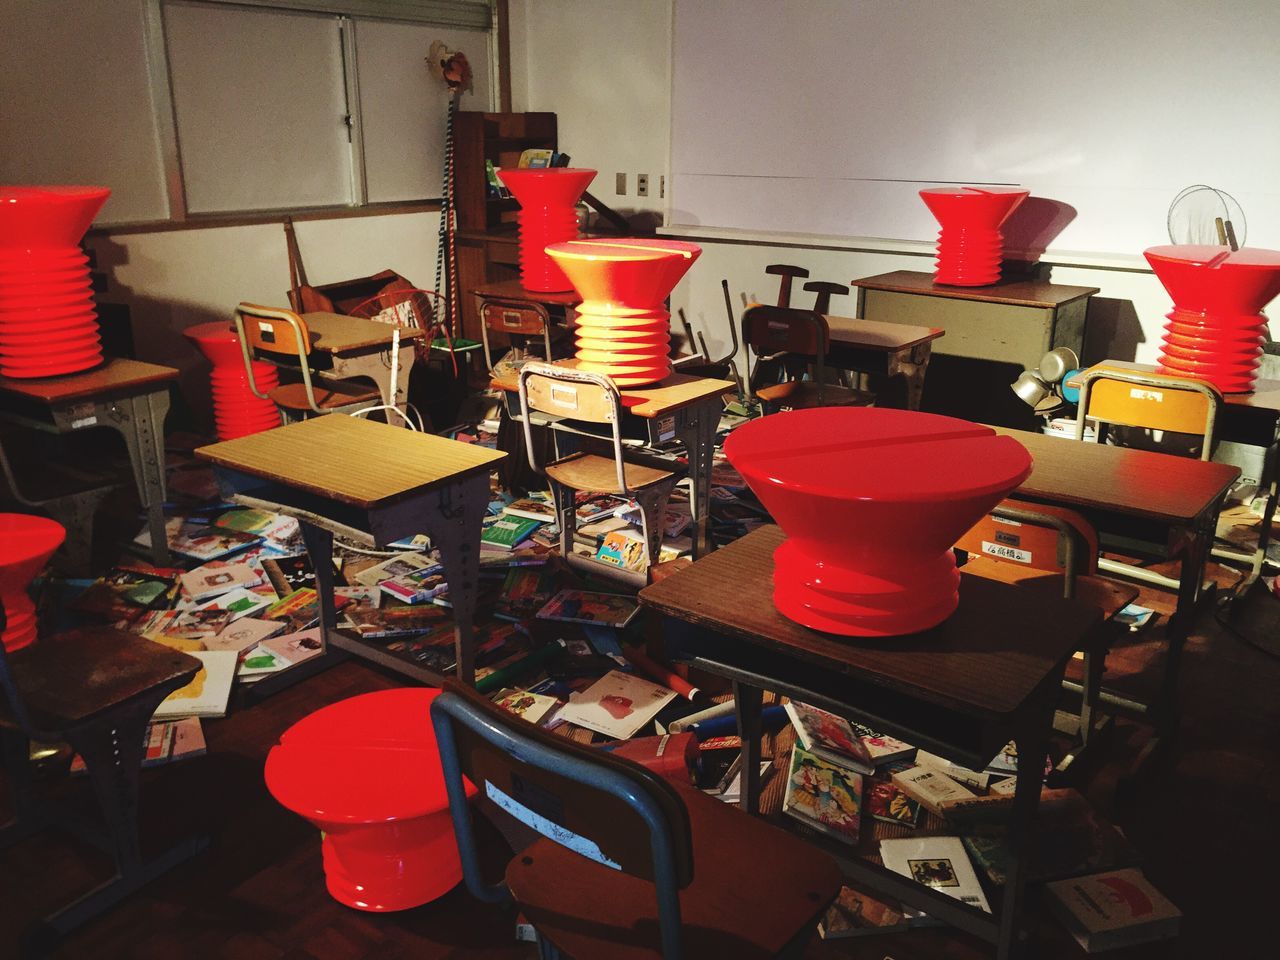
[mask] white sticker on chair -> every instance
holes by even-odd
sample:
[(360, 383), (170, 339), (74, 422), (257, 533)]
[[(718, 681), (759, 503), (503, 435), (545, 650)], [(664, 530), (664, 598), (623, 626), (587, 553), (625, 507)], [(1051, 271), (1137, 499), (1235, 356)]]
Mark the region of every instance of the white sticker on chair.
[(1001, 544), (995, 543), (983, 540), (981, 545), (983, 553), (999, 558), (1028, 564), (1032, 562), (1032, 552)]
[(1159, 403), (1163, 401), (1163, 393), (1160, 391), (1130, 388), (1130, 398), (1137, 400), (1149, 400)]
[(616, 870), (621, 870), (621, 865), (605, 856), (595, 842), (571, 831), (542, 816), (508, 795), (489, 781), (485, 781), (485, 790), (487, 797), (509, 814), (544, 836), (589, 859)]

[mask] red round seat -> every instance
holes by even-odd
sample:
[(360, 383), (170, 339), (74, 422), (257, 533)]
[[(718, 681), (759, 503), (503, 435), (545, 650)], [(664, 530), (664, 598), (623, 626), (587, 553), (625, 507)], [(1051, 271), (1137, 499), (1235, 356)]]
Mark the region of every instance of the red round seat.
[[(446, 791), (429, 710), (439, 689), (403, 688), (363, 694), (317, 710), (289, 728), (268, 755), (264, 774), (269, 791), (283, 806), (315, 823), (322, 831), (322, 849), (327, 889), (341, 903), (366, 911), (393, 911), (416, 907), (442, 896), (462, 880), (462, 869), (449, 811)], [(476, 791), (468, 784), (468, 797)]]
[(814, 629), (848, 636), (894, 636), (928, 629), (946, 618), (957, 608), (959, 575), (951, 547), (967, 529), (1031, 473), (1031, 456), (1015, 439), (996, 435), (992, 428), (934, 414), (874, 408), (822, 408), (771, 415), (742, 425), (725, 440), (724, 452), (789, 538), (775, 553), (774, 603), (782, 615)]
[(65, 539), (65, 528), (53, 520), (34, 515), (0, 513), (0, 598), (5, 610), (7, 625), (0, 639), (6, 651), (11, 652), (27, 646), (37, 638), (37, 618), (35, 608), (27, 590), (32, 580)]

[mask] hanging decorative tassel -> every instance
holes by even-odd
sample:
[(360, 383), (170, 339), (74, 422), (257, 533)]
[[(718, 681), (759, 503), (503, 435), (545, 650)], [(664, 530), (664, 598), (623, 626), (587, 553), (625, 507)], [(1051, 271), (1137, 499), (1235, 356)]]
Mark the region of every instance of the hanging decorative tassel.
[(455, 118), (461, 93), (470, 87), (472, 74), (465, 54), (451, 50), (440, 40), (432, 44), (427, 59), (429, 69), (447, 85), (449, 96), (445, 136), (442, 191), (435, 288), (442, 295), (447, 315), (443, 327), (452, 351), (452, 339), (460, 333), (461, 317), (458, 284), (456, 245), (456, 223), (454, 177), (454, 130)]

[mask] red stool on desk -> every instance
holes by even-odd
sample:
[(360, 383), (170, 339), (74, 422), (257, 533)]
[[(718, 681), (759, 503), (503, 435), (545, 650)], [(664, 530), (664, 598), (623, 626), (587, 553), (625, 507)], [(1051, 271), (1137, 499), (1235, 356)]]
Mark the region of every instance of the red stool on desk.
[(34, 604), (26, 592), (32, 580), (65, 539), (65, 529), (59, 524), (44, 517), (8, 513), (0, 515), (0, 602), (7, 613), (7, 624), (0, 637), (6, 652), (13, 652), (29, 645), (36, 639), (37, 627)]
[(269, 753), (265, 769), (266, 785), (279, 803), (320, 827), (327, 889), (337, 901), (357, 909), (378, 912), (410, 909), (442, 896), (462, 880), (461, 865), (429, 709), (439, 689), (405, 688), (368, 693), (324, 707), (292, 725)]

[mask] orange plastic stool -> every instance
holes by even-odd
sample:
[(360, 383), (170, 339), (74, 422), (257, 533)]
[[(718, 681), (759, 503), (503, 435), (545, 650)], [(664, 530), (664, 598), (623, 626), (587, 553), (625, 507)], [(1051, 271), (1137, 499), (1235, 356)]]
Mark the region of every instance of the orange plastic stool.
[[(429, 708), (439, 689), (403, 688), (363, 694), (320, 709), (291, 726), (268, 755), (264, 772), (268, 789), (281, 805), (313, 822), (322, 832), (322, 850), (327, 889), (337, 901), (357, 909), (376, 912), (403, 910), (419, 906), (444, 895), (462, 880), (462, 867), (455, 838)], [(468, 797), (476, 791), (467, 783)]]

